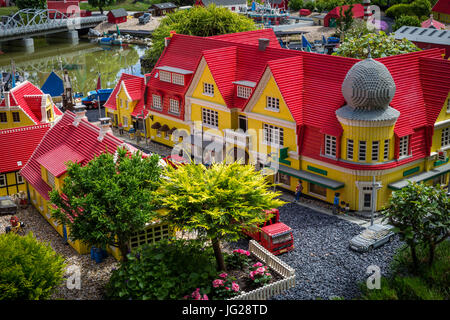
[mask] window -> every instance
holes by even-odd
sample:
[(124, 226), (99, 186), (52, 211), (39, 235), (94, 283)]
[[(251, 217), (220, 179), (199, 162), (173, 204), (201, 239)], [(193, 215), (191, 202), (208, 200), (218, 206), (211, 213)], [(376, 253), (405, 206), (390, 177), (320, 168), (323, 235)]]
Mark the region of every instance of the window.
[(124, 116), (123, 117), (123, 127), (128, 127), (128, 117)]
[(358, 160), (361, 161), (366, 161), (366, 141), (359, 141), (359, 149)]
[(336, 137), (327, 135), (325, 135), (325, 155), (336, 157)]
[(203, 83), (203, 94), (205, 95), (214, 96), (214, 85), (209, 83)]
[(126, 110), (128, 110), (129, 104), (127, 99), (125, 102), (126, 106)]
[(3, 123), (7, 122), (7, 114), (4, 112), (0, 112), (0, 122)]
[(252, 89), (248, 87), (242, 86), (237, 86), (237, 95), (238, 97), (248, 99), (252, 92)]
[(218, 112), (213, 110), (203, 108), (202, 111), (202, 123), (213, 127), (218, 127)]
[(279, 173), (279, 183), (282, 184), (289, 186), (290, 186), (290, 176), (285, 174)]
[(2, 187), (6, 186), (6, 175), (4, 174), (0, 174), (0, 187)]
[(47, 120), (51, 120), (52, 116), (52, 110), (50, 109), (48, 110), (47, 111)]
[(379, 159), (379, 141), (372, 141), (372, 161), (378, 161)]
[(169, 110), (169, 112), (175, 114), (179, 114), (179, 101), (175, 99), (170, 99)]
[(266, 99), (266, 109), (268, 109), (274, 111), (279, 111), (279, 99), (277, 98), (267, 96)]
[(347, 159), (349, 160), (353, 160), (354, 141), (351, 139), (347, 139)]
[(19, 112), (12, 112), (13, 120), (13, 122), (20, 122), (20, 116)]
[(450, 98), (448, 98), (447, 101), (447, 112), (450, 112)]
[(308, 183), (309, 189), (309, 193), (315, 195), (323, 197), (326, 197), (327, 193), (327, 189), (324, 187), (317, 185), (313, 183)]
[(17, 173), (16, 171), (16, 178), (17, 184), (21, 184), (24, 183), (24, 179), (23, 178), (18, 171)]
[(403, 136), (405, 137), (401, 137), (399, 143), (399, 157), (407, 156), (409, 152), (409, 136)]
[(162, 107), (161, 96), (153, 94), (152, 97), (152, 108), (155, 109), (162, 110)]
[(449, 127), (442, 130), (441, 142), (441, 146), (443, 147), (450, 146), (450, 127)]
[(159, 241), (170, 237), (169, 225), (165, 224), (153, 226), (151, 225), (143, 230), (131, 236), (129, 242), (130, 248), (136, 248), (142, 245), (149, 243), (149, 244), (158, 242)]
[(120, 99), (120, 108), (124, 109), (123, 108), (123, 99)]
[(174, 73), (172, 75), (172, 83), (179, 85), (184, 85), (184, 76), (180, 74)]
[(171, 82), (171, 73), (166, 71), (160, 71), (160, 80), (166, 82)]
[(388, 139), (387, 138), (384, 142), (384, 152), (383, 156), (384, 160), (388, 160), (389, 158), (389, 148), (390, 140)]
[(283, 146), (284, 142), (284, 137), (283, 128), (281, 128), (271, 125), (267, 124), (263, 124), (263, 128), (264, 138), (263, 143), (273, 145)]
[(49, 186), (54, 187), (55, 185), (55, 179), (54, 175), (52, 175), (47, 169), (46, 173), (47, 171), (47, 182)]

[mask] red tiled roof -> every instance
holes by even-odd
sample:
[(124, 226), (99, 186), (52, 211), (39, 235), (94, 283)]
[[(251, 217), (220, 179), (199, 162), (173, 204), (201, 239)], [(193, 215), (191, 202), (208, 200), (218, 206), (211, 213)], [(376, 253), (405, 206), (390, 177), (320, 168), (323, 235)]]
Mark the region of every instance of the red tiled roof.
[(433, 12), (437, 12), (450, 15), (450, 1), (448, 0), (438, 0), (438, 1), (433, 7), (431, 11)]
[(426, 20), (421, 23), (421, 27), (424, 28), (428, 28), (432, 26), (433, 27), (437, 29), (445, 29), (445, 25), (442, 23), (438, 21), (433, 18), (429, 18), (431, 19)]
[(47, 131), (49, 130), (51, 124), (40, 124), (42, 125), (37, 125), (15, 128), (0, 130), (0, 150), (3, 150), (0, 153), (0, 172), (4, 173), (8, 172), (17, 171), (23, 167), (26, 163)]
[(141, 99), (144, 93), (145, 85), (144, 77), (125, 73), (122, 74), (114, 89), (104, 106), (109, 109), (116, 110), (116, 98), (117, 94), (120, 90), (121, 85), (123, 83), (127, 92), (132, 100), (136, 100)]
[(70, 161), (80, 163), (84, 160), (84, 156), (77, 152), (73, 150), (65, 144), (63, 144), (49, 151), (35, 160), (57, 178), (58, 177), (66, 172), (66, 162)]
[[(50, 172), (61, 172), (61, 164), (71, 159), (82, 159), (81, 164), (83, 165), (97, 156), (105, 152), (114, 153), (119, 146), (126, 145), (132, 151), (137, 150), (126, 144), (121, 140), (108, 133), (104, 137), (102, 141), (98, 141), (100, 128), (90, 123), (86, 120), (81, 120), (77, 127), (73, 125), (75, 118), (75, 114), (67, 110), (61, 118), (47, 133), (37, 147), (34, 153), (20, 172), (23, 177), (48, 201), (48, 193), (51, 189), (41, 178), (40, 162), (44, 162)], [(49, 159), (51, 154), (55, 159)], [(61, 149), (65, 152), (56, 152)], [(66, 152), (70, 150), (69, 154)]]
[(47, 8), (49, 9), (53, 9), (57, 10), (62, 13), (70, 13), (72, 12), (68, 12), (68, 10), (70, 6), (74, 6), (79, 7), (79, 1), (74, 0), (72, 1), (65, 0), (63, 1), (49, 1), (47, 0)]
[[(362, 4), (354, 4), (352, 9), (353, 17), (356, 18), (360, 18), (364, 17), (364, 8)], [(336, 17), (340, 17), (340, 12), (342, 7), (342, 12), (344, 12), (348, 9), (350, 5), (342, 5), (344, 6), (339, 6), (334, 8), (330, 11), (328, 12), (327, 16)]]
[(247, 44), (258, 45), (260, 38), (264, 38), (269, 39), (269, 47), (277, 48), (281, 48), (280, 44), (275, 34), (271, 28), (267, 29), (264, 29), (252, 31), (219, 35), (209, 37), (207, 38), (212, 39), (226, 41), (236, 43)]

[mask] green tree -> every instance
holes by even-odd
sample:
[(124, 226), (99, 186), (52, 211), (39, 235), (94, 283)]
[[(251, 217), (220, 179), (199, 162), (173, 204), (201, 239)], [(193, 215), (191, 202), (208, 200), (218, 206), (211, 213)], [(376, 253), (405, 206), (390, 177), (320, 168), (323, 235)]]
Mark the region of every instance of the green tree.
[(407, 39), (396, 40), (393, 35), (387, 35), (384, 31), (379, 31), (379, 33), (370, 33), (363, 35), (360, 37), (346, 37), (343, 42), (333, 55), (349, 57), (360, 59), (364, 59), (368, 57), (369, 52), (368, 47), (370, 46), (372, 58), (377, 58), (401, 54), (416, 51), (420, 51), (420, 49)]
[(139, 151), (130, 156), (124, 148), (118, 148), (116, 155), (104, 152), (84, 166), (77, 163), (68, 163), (67, 174), (60, 194), (57, 190), (50, 191), (50, 200), (57, 208), (52, 210), (52, 215), (58, 222), (70, 226), (70, 240), (80, 240), (93, 245), (104, 246), (111, 245), (119, 248), (124, 260), (128, 251), (127, 243), (131, 236), (144, 228), (146, 224), (156, 216), (155, 208), (152, 202), (160, 178), (159, 155), (153, 155), (144, 159)]
[(415, 0), (415, 1), (411, 3), (411, 8), (414, 15), (418, 17), (425, 16), (429, 16), (431, 12), (431, 8), (432, 8), (431, 4), (429, 0)]
[(400, 17), (396, 19), (394, 24), (392, 28), (394, 32), (403, 26), (405, 26), (420, 27), (421, 25), (419, 18), (416, 16), (401, 15)]
[(303, 8), (304, 4), (303, 0), (293, 0), (289, 1), (289, 9), (293, 11), (298, 11)]
[(93, 7), (98, 7), (100, 11), (102, 15), (103, 13), (103, 8), (107, 6), (110, 6), (116, 3), (116, 0), (88, 0), (88, 4), (92, 6)]
[(450, 198), (446, 195), (446, 191), (441, 187), (435, 187), (421, 183), (413, 183), (409, 182), (408, 186), (392, 193), (387, 209), (382, 210), (386, 220), (395, 227), (395, 231), (401, 236), (410, 248), (414, 266), (417, 270), (418, 263), (416, 247), (420, 245), (427, 245), (429, 249), (429, 265), (433, 265), (434, 255), (436, 245), (445, 240), (450, 234)]
[(30, 233), (23, 237), (14, 233), (0, 234), (0, 300), (36, 300), (49, 299), (57, 287), (62, 283), (63, 279), (65, 265), (63, 257), (57, 254), (52, 248), (49, 243), (44, 243), (40, 242)]
[(222, 241), (234, 241), (243, 237), (242, 228), (253, 228), (266, 220), (264, 210), (280, 206), (284, 202), (274, 198), (280, 194), (269, 191), (269, 185), (262, 174), (249, 165), (216, 163), (208, 169), (202, 165), (192, 164), (181, 166), (176, 169), (169, 167), (164, 173), (165, 179), (163, 179), (158, 193), (161, 206), (166, 209), (160, 218), (180, 228), (191, 231), (197, 231), (211, 241), (219, 270), (226, 270), (225, 264), (220, 245)]
[(341, 34), (345, 34), (351, 27), (353, 23), (353, 14), (352, 9), (353, 11), (353, 5), (351, 5), (344, 11), (343, 7), (339, 7), (339, 16), (336, 20), (336, 24), (337, 28), (336, 34), (339, 38)]
[(231, 33), (254, 30), (257, 29), (252, 19), (246, 17), (233, 12), (224, 7), (217, 7), (213, 4), (205, 8), (200, 6), (192, 8), (189, 10), (180, 10), (170, 14), (163, 18), (159, 26), (155, 30), (152, 35), (152, 46), (146, 51), (144, 59), (142, 59), (142, 66), (145, 72), (150, 72), (153, 67), (156, 63), (164, 49), (165, 42), (165, 38), (169, 36), (172, 30), (179, 34), (199, 36), (210, 36)]
[(20, 9), (37, 8), (42, 9), (46, 8), (46, 0), (15, 0), (15, 5)]

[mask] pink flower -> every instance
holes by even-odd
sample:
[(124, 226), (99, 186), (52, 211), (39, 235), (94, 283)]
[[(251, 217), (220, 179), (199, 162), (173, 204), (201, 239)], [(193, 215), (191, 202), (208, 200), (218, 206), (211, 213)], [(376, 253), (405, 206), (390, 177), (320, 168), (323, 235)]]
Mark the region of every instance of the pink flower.
[(213, 287), (216, 288), (220, 286), (223, 286), (224, 285), (224, 281), (220, 279), (217, 279), (213, 281)]
[(260, 262), (258, 262), (254, 264), (253, 267), (261, 267), (264, 265)]
[(203, 296), (203, 300), (209, 300), (207, 295), (205, 293)]
[(221, 273), (219, 276), (219, 277), (224, 278), (225, 278), (229, 275), (226, 273)]
[(240, 291), (239, 290), (239, 285), (235, 282), (233, 280), (232, 285), (232, 290), (236, 292)]
[(266, 269), (264, 267), (260, 267), (256, 269), (255, 272), (257, 274), (261, 274), (261, 275), (265, 273)]
[(231, 289), (229, 287), (225, 287), (225, 289), (229, 291)]
[(267, 276), (271, 276), (271, 274), (269, 273), (264, 274)]

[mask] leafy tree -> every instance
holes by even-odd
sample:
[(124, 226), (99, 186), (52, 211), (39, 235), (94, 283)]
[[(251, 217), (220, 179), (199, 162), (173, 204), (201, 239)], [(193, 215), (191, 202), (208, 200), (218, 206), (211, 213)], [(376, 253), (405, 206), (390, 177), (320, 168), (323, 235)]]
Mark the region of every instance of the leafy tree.
[(353, 14), (352, 9), (353, 11), (353, 5), (351, 5), (344, 11), (343, 7), (340, 7), (339, 16), (336, 20), (337, 31), (336, 33), (338, 37), (342, 34), (345, 34), (351, 27), (353, 23)]
[(70, 239), (75, 240), (80, 240), (93, 245), (104, 246), (111, 245), (119, 248), (124, 260), (128, 251), (127, 244), (130, 237), (135, 233), (143, 229), (145, 225), (156, 216), (152, 203), (154, 192), (157, 188), (161, 170), (158, 164), (159, 156), (155, 155), (145, 158), (138, 152), (130, 156), (124, 148), (118, 148), (117, 155), (106, 153), (100, 154), (83, 167), (77, 163), (69, 163), (61, 194), (56, 190), (50, 191), (50, 201), (57, 207), (52, 210), (52, 215), (57, 221), (70, 227)]
[(416, 251), (418, 245), (427, 245), (429, 248), (429, 265), (432, 265), (434, 258), (435, 246), (450, 236), (450, 198), (446, 195), (446, 191), (441, 187), (435, 187), (421, 183), (413, 183), (409, 182), (408, 186), (398, 191), (393, 192), (389, 202), (388, 208), (383, 210), (385, 217), (395, 228), (394, 230), (401, 236), (410, 248), (414, 266), (417, 270), (418, 262)]
[(369, 52), (368, 47), (370, 46), (372, 58), (377, 58), (401, 54), (416, 51), (420, 51), (420, 49), (407, 39), (396, 40), (393, 35), (387, 35), (384, 31), (379, 31), (379, 33), (370, 33), (363, 35), (360, 37), (346, 37), (344, 41), (333, 55), (357, 58), (359, 59), (363, 59), (367, 58)]
[(414, 15), (414, 13), (410, 5), (406, 4), (399, 4), (391, 6), (387, 9), (385, 13), (386, 15), (387, 16), (394, 19), (401, 16), (402, 15)]
[(394, 24), (393, 27), (393, 31), (395, 31), (402, 27), (403, 26), (411, 26), (420, 27), (421, 25), (419, 18), (416, 16), (411, 16), (403, 15), (396, 19)]
[(303, 0), (293, 0), (289, 1), (289, 9), (293, 11), (298, 11), (303, 8), (304, 4)]
[(98, 7), (100, 11), (102, 15), (103, 13), (103, 9), (104, 7), (112, 5), (116, 3), (116, 0), (88, 0), (88, 4), (92, 6), (93, 7)]
[(21, 236), (14, 233), (2, 234), (0, 237), (0, 300), (36, 300), (49, 299), (57, 287), (62, 283), (63, 279), (65, 265), (64, 258), (56, 253), (48, 243), (39, 242), (30, 231), (26, 236)]
[(415, 1), (411, 3), (411, 8), (414, 15), (418, 17), (425, 16), (429, 16), (431, 12), (431, 8), (432, 8), (431, 4), (429, 0), (415, 0)]
[(391, 6), (390, 8), (386, 10), (386, 16), (393, 18), (398, 18), (402, 15), (407, 15), (420, 17), (423, 16), (429, 16), (432, 6), (429, 0), (416, 0), (409, 2), (405, 2), (395, 5)]
[(45, 0), (15, 0), (15, 5), (20, 9), (37, 8), (42, 9), (46, 8), (46, 5), (47, 1)]
[[(310, 1), (309, 1), (303, 4), (305, 5), (302, 7), (311, 11), (313, 11), (315, 8), (314, 2)], [(320, 10), (319, 11), (320, 13)]]
[(165, 42), (165, 38), (169, 36), (172, 30), (179, 34), (199, 36), (209, 36), (246, 31), (255, 30), (256, 28), (253, 20), (242, 15), (232, 12), (224, 7), (216, 7), (214, 4), (206, 7), (197, 6), (188, 10), (180, 10), (166, 16), (152, 34), (152, 47), (147, 50), (144, 58), (141, 62), (145, 72), (150, 72), (153, 67), (156, 63), (164, 49)]
[(269, 185), (262, 174), (254, 170), (254, 166), (250, 165), (215, 163), (208, 170), (202, 165), (192, 164), (181, 166), (176, 169), (168, 167), (164, 173), (165, 179), (163, 179), (158, 193), (161, 206), (166, 209), (160, 218), (180, 228), (192, 231), (197, 231), (211, 241), (219, 270), (226, 270), (225, 264), (220, 245), (222, 241), (235, 241), (244, 236), (241, 229), (246, 228), (254, 229), (258, 225), (267, 219), (264, 210), (280, 206), (284, 202), (274, 198), (279, 194), (269, 191)]

